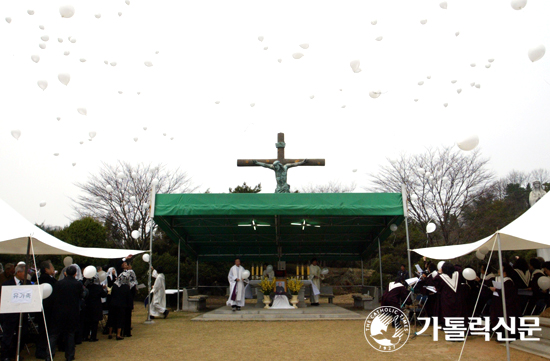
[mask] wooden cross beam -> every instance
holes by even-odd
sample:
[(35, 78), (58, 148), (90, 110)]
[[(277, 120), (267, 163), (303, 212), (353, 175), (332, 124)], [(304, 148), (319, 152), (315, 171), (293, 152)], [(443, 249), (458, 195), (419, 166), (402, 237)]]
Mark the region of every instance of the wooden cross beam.
[[(292, 163), (298, 163), (304, 159), (285, 159), (285, 148), (286, 144), (284, 141), (284, 133), (278, 133), (276, 146), (277, 150), (277, 159), (237, 159), (237, 166), (260, 166), (253, 161), (261, 162), (269, 164), (273, 164), (273, 162), (278, 161), (284, 165)], [(307, 159), (305, 163), (301, 166), (325, 166), (325, 159)]]

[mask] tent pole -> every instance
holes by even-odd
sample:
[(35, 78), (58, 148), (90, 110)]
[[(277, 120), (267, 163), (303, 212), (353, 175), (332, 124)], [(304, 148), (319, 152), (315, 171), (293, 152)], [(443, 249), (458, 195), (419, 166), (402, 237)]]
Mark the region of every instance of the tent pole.
[(384, 291), (383, 282), (382, 268), (381, 253), (381, 247), (380, 240), (378, 237), (379, 260), (380, 276), (380, 284), (381, 288), (380, 293), (381, 295)]
[(404, 184), (401, 185), (402, 193), (403, 209), (405, 221), (406, 235), (407, 250), (408, 258), (408, 262), (409, 278), (412, 278), (411, 257), (410, 242), (409, 238), (408, 221), (408, 212), (407, 201), (408, 197), (407, 196), (407, 192)]
[[(19, 320), (19, 324), (17, 342), (16, 361), (19, 361), (20, 357), (20, 356), (21, 335), (22, 331), (23, 313), (20, 313)], [(23, 285), (27, 285), (27, 280), (28, 268), (30, 253), (31, 241), (31, 237), (28, 237), (28, 241), (26, 257), (25, 262), (25, 269), (24, 276)]]
[[(499, 263), (501, 279), (502, 304), (503, 310), (503, 316), (506, 324), (508, 320), (506, 308), (506, 300), (504, 282), (503, 270), (502, 253), (501, 248), (500, 233), (497, 232), (498, 251), (499, 257)], [(508, 337), (508, 329), (504, 326), (505, 331), (506, 343), (507, 361), (510, 361), (510, 351)]]
[(148, 296), (147, 319), (145, 324), (151, 324), (155, 322), (150, 319), (150, 309), (152, 300), (151, 293), (151, 284), (152, 272), (153, 268), (152, 263), (153, 254), (152, 249), (153, 237), (154, 221), (153, 216), (154, 218), (154, 212), (155, 204), (156, 196), (155, 198), (156, 192), (156, 184), (153, 182), (151, 186), (150, 215), (151, 226), (150, 227), (150, 251), (149, 249), (150, 255), (149, 261), (148, 280)]
[(180, 247), (181, 245), (179, 241), (178, 243), (178, 265), (177, 270), (178, 268), (177, 281), (177, 311), (180, 311), (180, 254), (181, 256)]

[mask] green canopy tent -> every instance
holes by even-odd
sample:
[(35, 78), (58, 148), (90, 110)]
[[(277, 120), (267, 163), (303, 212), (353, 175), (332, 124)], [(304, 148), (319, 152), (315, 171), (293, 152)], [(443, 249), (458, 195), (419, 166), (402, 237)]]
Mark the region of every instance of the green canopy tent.
[(329, 194), (325, 193), (231, 194), (158, 194), (155, 201), (154, 220), (167, 235), (181, 246), (188, 255), (199, 261), (233, 261), (236, 257), (249, 262), (270, 261), (304, 262), (314, 257), (324, 260), (340, 260), (361, 261), (378, 248), (380, 243), (391, 234), (390, 224), (399, 225), (405, 217), (402, 193), (349, 193)]

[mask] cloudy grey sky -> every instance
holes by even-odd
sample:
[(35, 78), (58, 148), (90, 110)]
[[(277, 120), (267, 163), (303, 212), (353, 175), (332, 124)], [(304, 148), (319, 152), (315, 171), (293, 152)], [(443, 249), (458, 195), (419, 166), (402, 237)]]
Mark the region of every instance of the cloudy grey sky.
[[(57, 1), (0, 1), (0, 100), (0, 197), (31, 221), (59, 225), (69, 224), (72, 214), (70, 197), (78, 194), (74, 182), (83, 182), (103, 161), (160, 162), (186, 170), (201, 188), (220, 193), (245, 181), (249, 184), (261, 183), (266, 193), (276, 188), (273, 173), (263, 168), (236, 168), (236, 158), (275, 158), (276, 132), (286, 132), (287, 156), (291, 158), (326, 158), (327, 166), (290, 170), (289, 182), (293, 188), (336, 180), (346, 183), (355, 181), (359, 188), (368, 184), (366, 174), (396, 155), (421, 151), (426, 147), (454, 144), (462, 134), (478, 134), (483, 154), (491, 159), (490, 165), (499, 176), (513, 169), (527, 171), (537, 168), (550, 168), (550, 101), (550, 53), (533, 64), (526, 55), (529, 49), (542, 43), (550, 48), (550, 2), (529, 0), (525, 8), (516, 12), (507, 0), (449, 0), (446, 11), (440, 7), (441, 0), (365, 1), (155, 1), (131, 0)], [(72, 4), (77, 11), (71, 19), (59, 16), (59, 5)], [(58, 73), (70, 73), (71, 79), (67, 87), (57, 80)], [(362, 72), (354, 73), (349, 65), (351, 60), (360, 60)], [(378, 99), (369, 98), (369, 91), (383, 91)], [(49, 85), (43, 92), (36, 83), (45, 79)], [(21, 130), (19, 141), (12, 137), (11, 130)], [(87, 108), (87, 117), (78, 113), (76, 108)], [(88, 141), (90, 131), (98, 132), (92, 142)], [(39, 63), (32, 62), (31, 55), (40, 55)], [(297, 61), (292, 56), (295, 52), (305, 55)], [(48, 205), (40, 210), (39, 201), (45, 200)], [(308, 43), (306, 51), (298, 45)], [(493, 58), (490, 69), (484, 66)]]

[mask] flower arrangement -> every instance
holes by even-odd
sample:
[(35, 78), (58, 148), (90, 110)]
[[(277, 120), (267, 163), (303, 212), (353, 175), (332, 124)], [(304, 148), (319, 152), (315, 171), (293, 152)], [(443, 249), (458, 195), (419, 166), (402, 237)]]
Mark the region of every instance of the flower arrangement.
[(287, 285), (292, 295), (298, 295), (299, 291), (300, 291), (304, 284), (301, 280), (299, 280), (296, 278), (292, 278), (288, 281)]
[(269, 295), (274, 291), (275, 287), (275, 280), (269, 281), (269, 279), (270, 278), (266, 277), (262, 279), (263, 280), (259, 283), (262, 293), (265, 295)]

